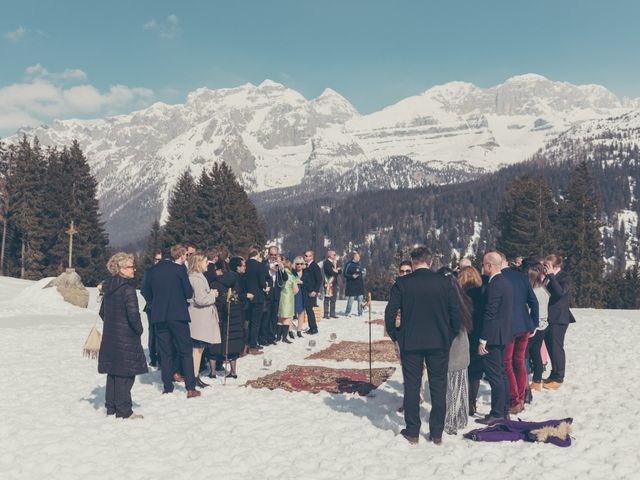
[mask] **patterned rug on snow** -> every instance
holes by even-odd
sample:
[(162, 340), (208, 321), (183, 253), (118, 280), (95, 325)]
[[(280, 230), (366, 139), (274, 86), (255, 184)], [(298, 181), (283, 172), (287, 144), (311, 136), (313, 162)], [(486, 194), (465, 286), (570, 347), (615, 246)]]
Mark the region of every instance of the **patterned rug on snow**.
[(372, 383), (369, 382), (369, 369), (337, 369), (314, 366), (289, 365), (284, 371), (278, 371), (260, 378), (248, 381), (245, 385), (256, 388), (281, 389), (288, 391), (303, 391), (314, 393), (325, 391), (331, 393), (356, 393), (362, 396), (377, 388), (396, 372), (394, 367), (372, 369)]
[[(344, 361), (348, 360), (360, 362), (369, 362), (369, 346), (368, 342), (343, 341), (310, 355), (305, 359), (318, 359), (340, 361)], [(372, 342), (372, 361), (384, 362), (399, 363), (395, 350), (393, 342), (386, 340)]]

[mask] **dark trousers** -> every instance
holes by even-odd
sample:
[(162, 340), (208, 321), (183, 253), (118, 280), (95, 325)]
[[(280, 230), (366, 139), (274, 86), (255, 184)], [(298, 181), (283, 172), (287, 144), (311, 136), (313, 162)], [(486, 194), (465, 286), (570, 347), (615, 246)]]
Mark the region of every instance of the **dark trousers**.
[(542, 375), (544, 368), (541, 352), (541, 348), (548, 328), (544, 330), (537, 330), (534, 336), (529, 339), (529, 356), (531, 360), (533, 373), (532, 381), (538, 383), (542, 382)]
[[(195, 390), (195, 376), (193, 362), (193, 343), (191, 339), (189, 327), (187, 322), (171, 321), (156, 323), (156, 332), (161, 364), (161, 374), (164, 386), (164, 391), (169, 392), (173, 391), (173, 375), (175, 372), (175, 366), (179, 363), (180, 369), (185, 380), (185, 386), (187, 390)], [(174, 345), (176, 350), (174, 360)]]
[(276, 337), (277, 315), (279, 302), (274, 298), (273, 298), (265, 304), (265, 307), (261, 321), (259, 337), (260, 343), (267, 344), (273, 342)]
[(323, 309), (324, 311), (324, 318), (329, 318), (329, 316), (336, 317), (336, 304), (337, 296), (335, 292), (331, 297), (324, 297)]
[(317, 305), (315, 297), (307, 297), (304, 301), (305, 313), (306, 311), (308, 324), (311, 331), (317, 331), (317, 323), (315, 317), (314, 307)]
[(118, 418), (127, 418), (133, 413), (132, 408), (131, 390), (134, 383), (135, 377), (124, 377), (112, 375), (107, 375), (105, 398), (105, 406), (109, 415), (114, 414)]
[(263, 315), (264, 305), (263, 303), (250, 303), (249, 308), (247, 313), (247, 317), (249, 321), (248, 336), (248, 343), (251, 348), (256, 348), (258, 345), (258, 338), (259, 336), (261, 323)]
[(564, 346), (564, 340), (568, 325), (550, 324), (546, 330), (545, 341), (549, 354), (552, 366), (551, 372), (548, 378), (560, 382), (564, 381), (566, 360)]
[(158, 357), (156, 337), (156, 332), (155, 325), (150, 322), (149, 321), (148, 342), (148, 347), (149, 357), (150, 363), (154, 364), (158, 362)]
[(509, 385), (505, 371), (504, 360), (504, 346), (487, 345), (488, 354), (482, 356), (485, 376), (491, 387), (491, 408), (490, 415), (496, 417), (507, 417), (509, 408)]
[(447, 349), (431, 349), (416, 351), (402, 351), (401, 359), (404, 381), (404, 412), (407, 434), (414, 437), (419, 436), (421, 423), (419, 411), (420, 391), (423, 367), (426, 361), (429, 386), (432, 405), (429, 420), (429, 429), (432, 437), (442, 437), (446, 411), (446, 396), (449, 353)]

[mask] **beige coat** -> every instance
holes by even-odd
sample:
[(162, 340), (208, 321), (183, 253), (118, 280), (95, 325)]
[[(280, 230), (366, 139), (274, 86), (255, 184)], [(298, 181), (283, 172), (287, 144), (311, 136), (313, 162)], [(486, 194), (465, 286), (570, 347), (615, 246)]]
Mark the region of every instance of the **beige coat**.
[(217, 344), (221, 343), (221, 337), (219, 325), (219, 320), (215, 304), (216, 296), (210, 288), (206, 279), (202, 273), (189, 273), (189, 279), (194, 292), (193, 298), (189, 300), (190, 330), (191, 339), (199, 340), (211, 344)]

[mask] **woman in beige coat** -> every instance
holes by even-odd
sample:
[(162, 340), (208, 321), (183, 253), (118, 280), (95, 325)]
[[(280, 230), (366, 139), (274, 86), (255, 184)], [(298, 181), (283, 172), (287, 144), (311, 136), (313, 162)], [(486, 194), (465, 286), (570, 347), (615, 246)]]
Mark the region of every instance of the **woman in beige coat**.
[(203, 272), (207, 270), (208, 260), (204, 254), (198, 252), (191, 255), (188, 260), (189, 280), (194, 292), (193, 298), (189, 301), (190, 329), (190, 334), (193, 341), (193, 353), (194, 369), (197, 385), (201, 387), (209, 386), (199, 378), (200, 363), (204, 349), (208, 346), (221, 343), (218, 313), (214, 303), (218, 294), (217, 290), (211, 290)]

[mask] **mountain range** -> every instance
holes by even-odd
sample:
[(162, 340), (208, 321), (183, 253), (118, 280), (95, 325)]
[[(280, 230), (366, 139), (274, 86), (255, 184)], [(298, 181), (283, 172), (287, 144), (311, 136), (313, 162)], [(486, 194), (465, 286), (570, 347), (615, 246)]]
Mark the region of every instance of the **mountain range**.
[(499, 85), (484, 89), (469, 83), (453, 82), (431, 88), (372, 114), (361, 115), (348, 100), (330, 88), (311, 101), (294, 90), (273, 81), (215, 90), (202, 87), (190, 93), (183, 104), (170, 105), (158, 103), (130, 114), (92, 120), (60, 120), (46, 126), (20, 130), (13, 139), (24, 134), (38, 137), (43, 145), (64, 145), (78, 139), (98, 182), (98, 196), (111, 242), (114, 246), (135, 242), (146, 236), (154, 218), (166, 219), (166, 207), (171, 190), (180, 174), (188, 168), (195, 176), (220, 160), (230, 165), (245, 188), (259, 201), (294, 201), (300, 197), (371, 190), (407, 188), (463, 182), (528, 159), (538, 150), (553, 143), (560, 135), (586, 136), (610, 128), (626, 128), (625, 115), (637, 114), (640, 100), (620, 99), (602, 86), (557, 82), (532, 73), (511, 78)]

